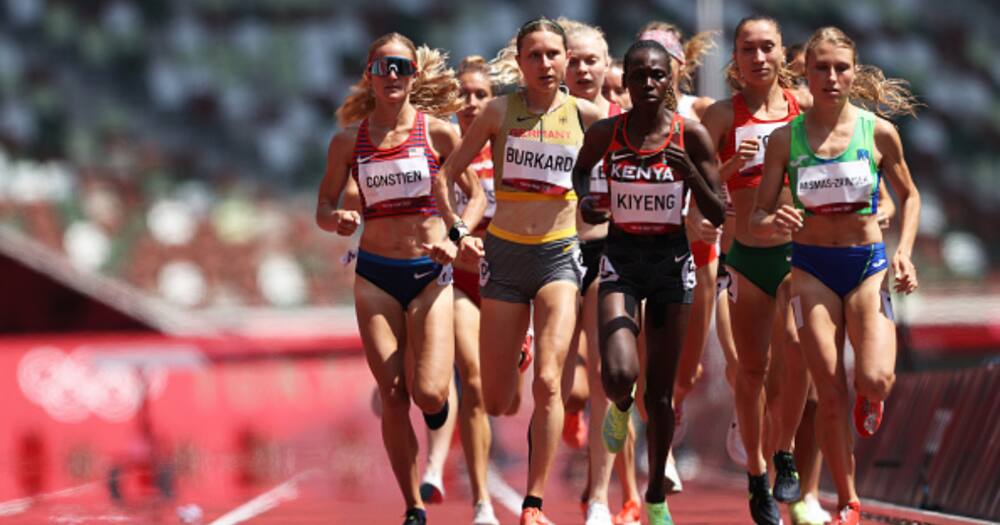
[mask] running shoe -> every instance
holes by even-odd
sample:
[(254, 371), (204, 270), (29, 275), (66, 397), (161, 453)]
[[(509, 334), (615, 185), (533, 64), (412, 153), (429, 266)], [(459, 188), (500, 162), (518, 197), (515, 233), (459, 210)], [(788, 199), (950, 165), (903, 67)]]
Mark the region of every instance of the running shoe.
[(746, 465), (747, 460), (747, 456), (738, 425), (736, 415), (734, 414), (727, 433), (726, 442), (726, 448), (728, 456), (733, 462), (742, 467)]
[(553, 525), (553, 523), (547, 518), (542, 513), (540, 509), (533, 507), (530, 507), (523, 509), (520, 519), (520, 525)]
[(596, 501), (591, 501), (587, 508), (585, 525), (613, 525), (612, 517), (609, 509), (607, 505)]
[(783, 523), (778, 505), (771, 493), (769, 486), (767, 473), (765, 472), (758, 476), (753, 476), (748, 474), (749, 498), (749, 505), (752, 518), (755, 524), (760, 525), (782, 525)]
[(532, 350), (533, 346), (533, 334), (527, 333), (522, 344), (522, 348), (518, 365), (519, 371), (523, 374), (529, 367), (533, 360)]
[(436, 475), (426, 472), (420, 484), (419, 491), (421, 498), (425, 503), (434, 504), (441, 504), (445, 496), (445, 492), (441, 475)]
[(406, 511), (405, 519), (404, 520), (403, 525), (426, 525), (426, 512), (422, 509), (413, 508)]
[(799, 475), (797, 471), (793, 455), (789, 452), (780, 450), (774, 454), (773, 459), (776, 471), (773, 493), (775, 500), (782, 503), (787, 503), (795, 501), (800, 498), (800, 488)]
[(613, 402), (606, 412), (602, 425), (602, 436), (607, 450), (612, 453), (617, 453), (622, 450), (627, 434), (629, 418), (633, 404), (623, 413)]
[(562, 439), (569, 447), (577, 449), (583, 448), (587, 441), (587, 428), (583, 416), (582, 411), (575, 411), (573, 412), (567, 412), (564, 420), (564, 424), (562, 432)]
[(630, 500), (625, 502), (621, 511), (617, 515), (613, 517), (613, 521), (614, 525), (640, 525), (641, 516), (640, 505), (639, 501), (635, 500)]
[[(823, 525), (832, 520), (831, 516), (822, 509), (814, 498), (804, 498), (795, 502), (789, 506), (789, 512), (793, 525)], [(811, 505), (815, 502), (815, 506)]]
[(680, 475), (678, 470), (672, 453), (669, 454), (666, 462), (664, 475), (666, 480), (666, 490), (668, 495), (680, 493), (683, 491), (683, 487)]
[(473, 525), (500, 525), (490, 501), (480, 501), (474, 505)]
[(802, 499), (806, 504), (808, 511), (808, 517), (812, 522), (821, 523), (828, 523), (832, 521), (831, 515), (823, 509), (815, 495), (811, 494), (807, 494)]
[(861, 522), (860, 502), (854, 501), (849, 503), (842, 508), (832, 523), (832, 525), (859, 525)]
[(673, 525), (674, 523), (666, 502), (656, 503), (650, 503), (646, 502), (646, 509), (647, 519), (649, 525)]
[(855, 428), (860, 436), (867, 438), (875, 434), (879, 427), (883, 418), (884, 402), (873, 403), (863, 396), (857, 395), (853, 413)]

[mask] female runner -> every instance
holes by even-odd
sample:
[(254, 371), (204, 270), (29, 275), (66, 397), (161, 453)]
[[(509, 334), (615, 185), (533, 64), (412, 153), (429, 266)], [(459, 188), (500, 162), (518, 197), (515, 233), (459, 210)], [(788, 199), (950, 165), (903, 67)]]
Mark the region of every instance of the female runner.
[[(918, 285), (916, 271), (910, 259), (919, 220), (920, 198), (905, 161), (899, 133), (890, 121), (854, 104), (851, 100), (866, 101), (883, 115), (915, 114), (915, 101), (902, 80), (886, 79), (879, 68), (858, 65), (855, 43), (838, 28), (826, 27), (816, 31), (806, 45), (806, 73), (814, 107), (771, 136), (765, 160), (764, 177), (750, 225), (756, 235), (792, 234), (792, 305), (806, 358), (819, 396), (818, 431), (823, 435), (820, 445), (837, 488), (839, 513), (834, 524), (860, 524), (860, 506), (854, 483), (853, 439), (849, 432), (847, 381), (843, 360), (844, 336), (849, 337), (855, 352), (855, 427), (862, 436), (872, 436), (882, 419), (882, 405), (895, 379), (895, 328), (888, 291), (881, 289), (885, 272), (892, 266), (896, 292), (911, 293)], [(879, 178), (886, 177), (900, 200), (900, 242), (890, 261), (887, 256), (879, 223)], [(786, 171), (793, 191), (793, 203), (779, 202), (778, 195)]]
[[(587, 196), (579, 203), (584, 218), (592, 223), (611, 220), (605, 253), (602, 258), (599, 306), (600, 340), (603, 386), (613, 404), (606, 413), (602, 432), (605, 444), (612, 453), (620, 449), (624, 441), (639, 369), (637, 346), (642, 299), (648, 301), (643, 318), (648, 350), (645, 393), (649, 424), (647, 428), (650, 474), (645, 500), (649, 523), (656, 525), (673, 523), (665, 501), (666, 487), (663, 473), (672, 438), (674, 423), (672, 401), (674, 376), (687, 324), (694, 283), (689, 267), (691, 257), (683, 224), (682, 210), (688, 188), (708, 218), (717, 226), (723, 222), (723, 203), (716, 193), (718, 184), (714, 162), (715, 156), (707, 132), (700, 124), (677, 115), (673, 98), (670, 58), (665, 48), (655, 41), (645, 40), (633, 44), (624, 57), (624, 79), (634, 107), (626, 114), (601, 121), (588, 132), (574, 171), (576, 191)], [(609, 183), (610, 213), (601, 211), (598, 197), (589, 195), (588, 181), (592, 169), (602, 159)]]
[[(591, 103), (573, 97), (561, 89), (567, 61), (566, 37), (563, 28), (553, 21), (542, 17), (522, 25), (515, 39), (517, 61), (524, 85), (520, 91), (492, 100), (466, 133), (460, 147), (441, 169), (447, 174), (463, 172), (488, 141), (493, 152), (497, 207), (483, 243), (486, 255), (480, 267), (481, 308), (480, 361), (491, 365), (482, 369), (484, 400), (488, 414), (501, 415), (510, 409), (518, 382), (518, 364), (530, 314), (534, 316), (535, 343), (533, 395), (534, 405), (529, 432), (528, 482), (520, 524), (549, 523), (542, 512), (542, 497), (563, 425), (561, 375), (572, 337), (583, 270), (580, 260), (575, 227), (576, 195), (572, 187), (571, 169), (583, 140), (583, 129), (601, 117), (600, 110)], [(434, 249), (433, 255), (447, 261), (450, 254)], [(479, 247), (474, 241), (466, 244), (468, 251)]]
[[(788, 351), (797, 351), (795, 330), (788, 322), (788, 285), (789, 265), (790, 237), (781, 233), (762, 240), (750, 234), (748, 223), (761, 173), (764, 147), (770, 133), (799, 114), (799, 104), (791, 92), (783, 88), (785, 71), (780, 29), (776, 21), (769, 17), (755, 16), (741, 20), (734, 33), (733, 65), (730, 70), (730, 82), (738, 93), (730, 99), (718, 102), (708, 109), (703, 122), (720, 150), (720, 175), (728, 187), (735, 213), (734, 241), (726, 260), (733, 277), (730, 287), (732, 331), (738, 357), (735, 405), (746, 454), (751, 515), (757, 524), (779, 525), (781, 518), (776, 501), (791, 502), (799, 498), (798, 477), (791, 452), (795, 434), (805, 401), (807, 382), (802, 377), (793, 389), (787, 385), (778, 392), (779, 381), (769, 382), (765, 399), (765, 384), (769, 369)], [(771, 427), (778, 436), (774, 459), (776, 471), (774, 495), (770, 489), (765, 451), (771, 452), (764, 442), (765, 406), (775, 422)]]
[[(364, 216), (366, 223), (359, 248), (354, 295), (359, 328), (369, 366), (378, 385), (382, 408), (382, 438), (406, 505), (406, 524), (425, 524), (426, 516), (418, 489), (416, 463), (417, 441), (409, 419), (410, 397), (422, 409), (429, 428), (443, 424), (448, 412), (447, 398), (453, 363), (452, 296), (450, 270), (426, 257), (428, 247), (443, 240), (445, 229), (438, 207), (439, 163), (456, 149), (459, 140), (451, 125), (425, 113), (447, 114), (458, 109), (457, 83), (439, 52), (422, 47), (418, 50), (407, 37), (391, 32), (371, 44), (364, 75), (337, 113), (343, 129), (332, 138), (328, 152), (326, 173), (319, 190), (316, 218), (320, 228), (343, 235), (353, 234)], [(472, 177), (461, 177), (461, 184), (471, 197), (466, 218), (471, 225), (478, 221), (486, 202), (482, 190)], [(358, 184), (363, 213), (336, 207), (349, 176)]]

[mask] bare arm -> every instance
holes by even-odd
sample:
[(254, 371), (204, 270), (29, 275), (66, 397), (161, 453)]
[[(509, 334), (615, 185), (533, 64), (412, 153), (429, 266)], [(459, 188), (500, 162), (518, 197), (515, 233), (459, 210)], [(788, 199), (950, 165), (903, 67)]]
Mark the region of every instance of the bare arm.
[(895, 204), (889, 191), (884, 177), (880, 177), (879, 186), (877, 218), (881, 229), (889, 229), (891, 219), (895, 216), (897, 209)]
[[(449, 154), (440, 171), (432, 190), (445, 223), (448, 229), (460, 219), (454, 212), (449, 196), (454, 184), (487, 142), (498, 133), (506, 108), (506, 98), (502, 97), (490, 101), (484, 112), (475, 119), (457, 147)], [(477, 212), (467, 210), (467, 214), (472, 213), (478, 213), (477, 224), (485, 207), (485, 198), (483, 194), (483, 208)], [(471, 201), (472, 193), (468, 193)]]
[[(450, 214), (454, 184), (456, 183), (469, 198), (468, 203), (461, 219), (470, 230), (474, 230), (476, 226), (482, 218), (486, 208), (486, 197), (478, 178), (472, 170), (467, 168), (461, 171), (451, 171), (455, 179), (447, 184), (448, 199), (448, 210)], [(436, 118), (431, 120), (429, 129), (433, 147), (437, 150), (439, 157), (447, 163), (448, 159), (460, 148), (460, 140), (453, 126)], [(439, 181), (435, 181), (435, 185), (439, 185)]]
[(719, 226), (723, 225), (725, 206), (721, 194), (715, 151), (709, 133), (703, 125), (689, 119), (685, 122), (684, 137), (685, 151), (692, 165), (690, 185), (693, 197), (702, 215), (714, 225)]
[(791, 133), (789, 124), (773, 131), (770, 136), (765, 154), (762, 179), (757, 191), (754, 209), (750, 218), (750, 230), (757, 238), (768, 238), (778, 234), (796, 231), (803, 226), (803, 216), (801, 211), (788, 204), (776, 207), (783, 184), (790, 153)]
[(614, 122), (617, 117), (597, 121), (586, 131), (583, 144), (578, 154), (576, 162), (573, 168), (572, 176), (574, 189), (578, 196), (578, 204), (583, 218), (587, 223), (596, 224), (605, 222), (609, 219), (607, 212), (595, 210), (593, 200), (589, 198), (590, 175), (594, 167), (598, 164), (611, 143), (613, 131)]
[(875, 145), (881, 156), (880, 166), (883, 174), (900, 200), (900, 235), (897, 250), (893, 257), (893, 266), (895, 274), (895, 289), (900, 292), (909, 293), (915, 290), (918, 286), (916, 270), (911, 261), (912, 252), (919, 223), (920, 203), (920, 195), (913, 181), (904, 157), (902, 144), (897, 130), (891, 123), (879, 117), (875, 129)]
[[(338, 133), (332, 138), (328, 149), (325, 175), (320, 185), (316, 213), (316, 221), (319, 227), (327, 231), (335, 232), (341, 235), (351, 235), (360, 223), (360, 213), (355, 209), (339, 209), (338, 204), (349, 178), (349, 169), (357, 131), (357, 127), (350, 127)], [(360, 199), (349, 194), (345, 201), (345, 207), (352, 208), (357, 205), (360, 209)]]
[[(724, 147), (734, 120), (734, 115), (731, 100), (723, 100), (713, 104), (706, 109), (701, 122), (708, 132), (712, 144), (716, 152), (721, 151)], [(756, 140), (748, 139), (739, 144), (735, 155), (726, 161), (721, 163), (718, 169), (720, 181), (724, 183), (737, 173), (756, 152), (758, 145)]]

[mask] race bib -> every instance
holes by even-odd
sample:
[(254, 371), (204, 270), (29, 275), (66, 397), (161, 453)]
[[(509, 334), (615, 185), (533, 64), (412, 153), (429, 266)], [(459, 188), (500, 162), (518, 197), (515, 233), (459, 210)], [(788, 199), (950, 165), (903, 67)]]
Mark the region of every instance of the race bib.
[(873, 178), (868, 160), (853, 161), (824, 164), (799, 168), (796, 190), (799, 199), (806, 209), (822, 213), (834, 213), (854, 211), (868, 207), (873, 190)]
[[(483, 216), (484, 219), (492, 218), (495, 212), (496, 206), (495, 181), (491, 178), (482, 178), (480, 181), (487, 199), (487, 206)], [(470, 198), (456, 185), (455, 187), (456, 203), (456, 213), (460, 215), (463, 214)]]
[(504, 155), (503, 181), (516, 188), (526, 191), (562, 195), (572, 189), (572, 171), (578, 152), (578, 146), (546, 143), (509, 136), (506, 141)]
[(358, 179), (360, 190), (367, 206), (373, 207), (386, 202), (404, 199), (411, 199), (429, 196), (431, 192), (431, 177), (427, 159), (422, 153), (418, 156), (413, 156), (401, 159), (363, 163), (363, 159), (358, 161)]
[(592, 169), (590, 178), (589, 191), (593, 194), (604, 194), (608, 193), (608, 184), (606, 176), (603, 169), (603, 161), (601, 161)]
[(618, 224), (638, 223), (672, 225), (679, 225), (682, 221), (682, 210), (684, 206), (684, 182), (675, 182), (654, 184), (648, 183), (633, 183), (612, 181), (611, 209), (613, 221)]
[[(786, 122), (780, 122), (776, 123), (757, 123), (739, 127), (735, 131), (735, 151), (739, 152), (739, 146), (744, 140), (755, 139), (758, 141), (759, 147), (754, 157), (748, 160), (740, 171), (741, 175), (748, 174), (749, 169), (759, 166), (763, 164), (766, 147), (770, 135), (774, 130), (787, 124)], [(756, 170), (753, 174), (758, 174), (759, 170)]]

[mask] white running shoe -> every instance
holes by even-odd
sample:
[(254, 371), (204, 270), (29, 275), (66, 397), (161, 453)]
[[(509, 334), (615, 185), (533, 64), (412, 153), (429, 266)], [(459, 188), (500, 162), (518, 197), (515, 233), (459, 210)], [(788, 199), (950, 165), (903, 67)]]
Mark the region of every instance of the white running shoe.
[(612, 517), (609, 509), (607, 505), (596, 501), (591, 501), (587, 508), (585, 525), (613, 525)]
[(668, 495), (673, 494), (681, 493), (683, 489), (682, 481), (673, 456), (672, 451), (668, 456), (665, 466), (664, 476), (665, 476), (667, 483), (666, 491)]
[(729, 456), (732, 461), (742, 467), (746, 465), (747, 461), (747, 455), (738, 426), (738, 423), (735, 414), (734, 414), (729, 427), (726, 440), (726, 449)]
[(481, 501), (475, 504), (474, 508), (473, 525), (500, 525), (492, 506), (489, 501)]
[(832, 516), (826, 511), (822, 507), (817, 498), (810, 494), (808, 494), (803, 497), (803, 501), (807, 507), (807, 514), (810, 520), (811, 521), (819, 523), (828, 523), (832, 521)]

